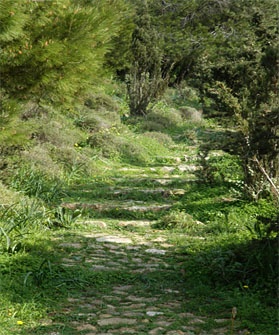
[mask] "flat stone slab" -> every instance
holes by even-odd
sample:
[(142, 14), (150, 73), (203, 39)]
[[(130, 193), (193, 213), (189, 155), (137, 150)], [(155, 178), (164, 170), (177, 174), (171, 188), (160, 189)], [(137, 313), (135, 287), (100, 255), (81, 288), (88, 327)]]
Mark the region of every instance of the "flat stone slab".
[(94, 265), (92, 268), (93, 271), (110, 271), (111, 269), (112, 268), (101, 265)]
[(71, 248), (79, 249), (83, 247), (82, 246), (80, 243), (63, 243), (59, 244), (60, 247)]
[(179, 171), (182, 172), (194, 172), (200, 169), (200, 167), (195, 165), (179, 165), (178, 168)]
[(96, 238), (96, 241), (99, 242), (118, 243), (121, 244), (131, 244), (132, 242), (132, 240), (131, 239), (126, 237), (112, 236), (103, 236)]
[(126, 318), (106, 318), (102, 319), (97, 322), (99, 326), (112, 326), (124, 324), (127, 325), (132, 325), (137, 323), (137, 321), (136, 319)]
[(157, 249), (146, 249), (145, 252), (148, 253), (161, 255), (165, 255), (166, 251), (167, 250)]
[(90, 324), (84, 324), (77, 327), (78, 332), (79, 331), (83, 331), (85, 330), (92, 331), (97, 331), (97, 328), (94, 326)]
[(157, 179), (154, 181), (162, 185), (167, 185), (173, 182), (173, 180), (169, 179)]
[(163, 210), (168, 209), (169, 209), (173, 206), (171, 205), (157, 205), (143, 206), (133, 205), (135, 206), (123, 207), (121, 208), (128, 211), (134, 211), (143, 212), (150, 211), (154, 211), (154, 212)]
[(88, 220), (83, 223), (85, 225), (90, 225), (96, 227), (103, 228), (107, 228), (107, 224), (105, 222), (96, 220)]
[(169, 172), (169, 173), (173, 172), (176, 168), (177, 167), (169, 166), (165, 166), (161, 168), (161, 171), (165, 172)]
[(151, 316), (163, 315), (164, 313), (163, 312), (153, 311), (147, 311), (146, 313), (147, 315), (153, 317)]
[(146, 221), (141, 220), (135, 221), (137, 220), (131, 220), (129, 221), (119, 221), (118, 225), (121, 226), (126, 227), (130, 226), (137, 227), (145, 227), (150, 226), (151, 222), (146, 220)]

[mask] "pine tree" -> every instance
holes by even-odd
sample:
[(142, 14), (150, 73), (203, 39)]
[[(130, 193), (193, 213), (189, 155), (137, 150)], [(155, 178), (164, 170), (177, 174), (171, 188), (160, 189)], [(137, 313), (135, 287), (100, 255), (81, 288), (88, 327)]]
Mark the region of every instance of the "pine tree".
[(105, 55), (112, 47), (111, 41), (119, 33), (125, 22), (125, 12), (127, 7), (124, 1), (120, 0), (84, 1), (65, 0), (47, 1), (20, 0), (16, 1), (8, 0), (1, 0), (0, 5), (0, 44), (1, 50), (0, 73), (2, 89), (11, 96), (26, 99), (31, 96), (49, 101), (70, 102), (81, 92), (100, 80), (104, 74), (104, 67)]

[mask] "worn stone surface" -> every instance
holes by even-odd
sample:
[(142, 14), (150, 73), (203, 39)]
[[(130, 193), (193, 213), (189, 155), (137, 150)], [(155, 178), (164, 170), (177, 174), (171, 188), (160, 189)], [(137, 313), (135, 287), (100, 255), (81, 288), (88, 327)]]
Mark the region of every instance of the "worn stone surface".
[[(120, 335), (124, 334), (149, 335), (230, 335), (230, 318), (209, 319), (192, 311), (187, 304), (189, 297), (185, 291), (185, 279), (188, 271), (182, 267), (183, 260), (177, 256), (175, 243), (165, 231), (156, 229), (156, 221), (150, 219), (146, 214), (167, 211), (171, 209), (176, 200), (185, 194), (183, 183), (195, 180), (194, 176), (199, 167), (195, 165), (195, 152), (188, 152), (184, 159), (173, 157), (166, 161), (166, 166), (138, 168), (123, 167), (121, 171), (136, 174), (133, 178), (129, 179), (118, 176), (111, 178), (106, 190), (111, 194), (105, 199), (114, 199), (95, 204), (83, 203), (61, 204), (69, 209), (82, 208), (98, 213), (100, 220), (88, 219), (78, 224), (83, 232), (76, 231), (68, 238), (59, 237), (57, 243), (63, 255), (60, 260), (60, 265), (68, 271), (72, 271), (73, 283), (77, 280), (78, 290), (69, 286), (68, 299), (61, 303), (61, 311), (57, 320), (63, 320), (64, 324), (55, 320), (56, 313), (50, 314), (42, 321), (42, 325), (52, 327), (45, 335), (62, 335), (65, 319), (70, 320), (67, 325), (72, 326), (71, 335)], [(110, 217), (109, 220), (99, 215), (102, 211), (117, 210), (126, 211), (130, 219), (124, 220), (122, 216)], [(88, 274), (90, 279), (84, 281), (79, 276), (82, 272)], [(176, 233), (176, 239), (185, 238), (181, 233)], [(202, 228), (204, 224), (196, 220), (196, 226)], [(190, 239), (205, 239), (199, 236), (191, 236)], [(148, 182), (148, 187), (142, 189), (140, 185)], [(159, 202), (147, 200), (160, 197)], [(91, 191), (85, 188), (88, 196)]]
[(97, 331), (97, 328), (94, 326), (90, 324), (85, 324), (78, 326), (76, 329), (80, 331), (90, 330), (91, 331)]
[(146, 249), (145, 252), (147, 253), (161, 255), (165, 255), (166, 251), (166, 250), (157, 249), (153, 248), (154, 249)]
[(97, 321), (98, 325), (103, 326), (112, 326), (126, 324), (130, 325), (134, 325), (137, 321), (136, 319), (128, 318), (114, 318), (108, 317), (110, 318), (104, 318)]
[(104, 242), (115, 243), (128, 244), (132, 243), (132, 240), (130, 238), (115, 236), (101, 236), (96, 239), (97, 242)]

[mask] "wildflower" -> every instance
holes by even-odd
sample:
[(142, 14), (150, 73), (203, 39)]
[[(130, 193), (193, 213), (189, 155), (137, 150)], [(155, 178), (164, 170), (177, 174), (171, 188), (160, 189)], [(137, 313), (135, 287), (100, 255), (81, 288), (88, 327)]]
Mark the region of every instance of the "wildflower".
[(20, 320), (18, 320), (17, 323), (17, 325), (23, 325), (24, 322)]

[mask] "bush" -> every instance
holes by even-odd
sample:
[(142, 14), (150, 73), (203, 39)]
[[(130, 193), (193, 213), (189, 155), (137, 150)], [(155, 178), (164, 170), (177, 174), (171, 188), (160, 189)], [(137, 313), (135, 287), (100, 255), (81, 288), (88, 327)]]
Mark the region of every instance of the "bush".
[(156, 141), (161, 144), (166, 146), (170, 146), (174, 145), (174, 143), (171, 137), (167, 134), (165, 134), (161, 132), (153, 131), (149, 131), (151, 132), (145, 132), (143, 135)]
[(145, 120), (143, 121), (142, 125), (142, 129), (146, 131), (163, 131), (166, 129), (173, 128), (179, 126), (183, 123), (183, 120), (181, 114), (177, 110), (166, 107), (168, 106), (158, 104), (153, 107), (153, 108), (147, 115)]
[(91, 148), (96, 149), (105, 157), (110, 158), (115, 157), (115, 155), (119, 150), (119, 138), (114, 134), (109, 131), (109, 129), (103, 129), (90, 135), (87, 141), (88, 144)]
[(238, 157), (230, 154), (219, 151), (212, 151), (208, 154), (207, 152), (205, 155), (200, 155), (200, 162), (202, 166), (202, 170), (200, 172), (200, 177), (205, 181), (211, 183), (226, 183), (234, 186), (238, 188), (242, 188), (243, 184), (243, 171)]
[(84, 130), (86, 130), (90, 132), (99, 131), (102, 129), (109, 129), (111, 125), (110, 124), (108, 121), (103, 119), (103, 118), (96, 115), (84, 115), (86, 116), (81, 116), (75, 120), (75, 125)]
[(192, 107), (187, 106), (183, 106), (179, 108), (179, 110), (181, 114), (183, 119), (188, 120), (195, 122), (199, 122), (202, 121), (202, 110), (198, 110)]
[(121, 149), (120, 154), (123, 161), (132, 164), (140, 164), (138, 165), (144, 164), (150, 161), (150, 157), (145, 149), (139, 145), (135, 143), (133, 143), (129, 141), (124, 141), (121, 145)]
[(62, 170), (60, 166), (55, 161), (53, 157), (53, 152), (55, 152), (55, 147), (47, 143), (43, 143), (37, 145), (30, 149), (22, 152), (20, 157), (23, 164), (27, 164), (27, 165), (31, 162), (34, 167), (39, 171), (47, 175), (51, 178), (56, 177), (61, 174)]
[[(211, 280), (213, 283), (224, 284), (229, 284), (233, 286), (239, 283), (245, 283), (249, 285), (258, 285), (268, 287), (272, 281), (276, 284), (279, 273), (278, 272), (278, 238), (271, 238), (273, 239), (256, 240), (252, 240), (237, 244), (224, 246), (220, 245), (212, 248), (203, 252), (195, 259), (197, 268), (203, 269), (206, 278)], [(275, 287), (271, 290), (275, 293)]]
[(112, 97), (108, 95), (103, 93), (102, 95), (101, 93), (96, 95), (90, 94), (92, 95), (88, 96), (85, 102), (85, 106), (86, 106), (90, 109), (102, 111), (109, 111), (118, 112), (119, 110), (119, 106), (116, 100)]
[(198, 224), (193, 218), (191, 215), (182, 210), (173, 210), (162, 217), (156, 226), (161, 229), (176, 229), (191, 230), (195, 229), (198, 225)]

